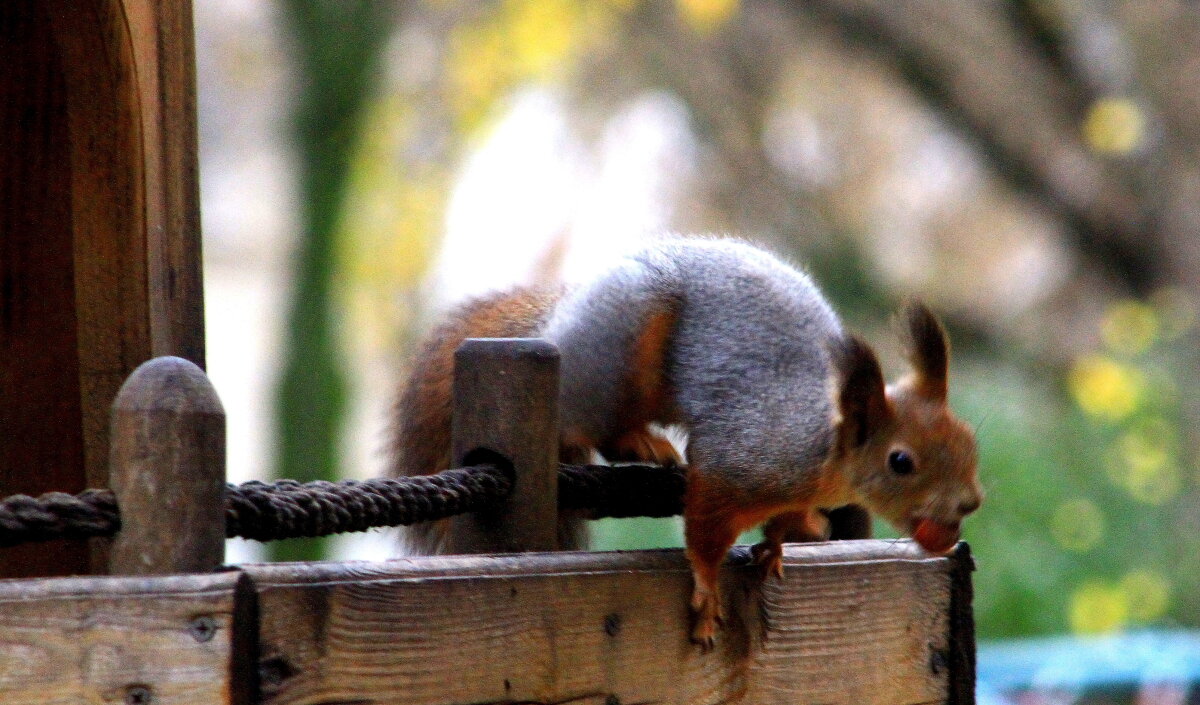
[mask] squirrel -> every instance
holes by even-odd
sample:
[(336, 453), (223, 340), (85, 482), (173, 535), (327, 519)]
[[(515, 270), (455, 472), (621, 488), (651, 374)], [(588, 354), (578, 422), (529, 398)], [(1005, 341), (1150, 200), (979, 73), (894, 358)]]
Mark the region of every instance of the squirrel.
[[(678, 425), (686, 431), (688, 464), (684, 516), (686, 552), (693, 575), (691, 640), (711, 649), (721, 616), (717, 577), (720, 564), (740, 533), (763, 524), (765, 539), (751, 550), (764, 575), (782, 577), (782, 541), (828, 539), (830, 525), (823, 511), (857, 504), (884, 518), (931, 553), (945, 554), (958, 542), (962, 520), (982, 504), (973, 431), (947, 408), (948, 338), (939, 320), (921, 302), (910, 302), (901, 314), (912, 374), (887, 387), (875, 352), (857, 336), (847, 332), (810, 277), (756, 246), (735, 239), (672, 237), (653, 242), (578, 288), (519, 288), (473, 300), (455, 311), (425, 341), (397, 404), (392, 473), (399, 475), (430, 474), (449, 467), (453, 352), (466, 337), (544, 337), (560, 348), (560, 445), (563, 462), (581, 462), (595, 451), (608, 460), (681, 464), (674, 446), (650, 427)], [(446, 530), (443, 522), (409, 527), (408, 540), (415, 553), (439, 553)], [(581, 544), (580, 520), (567, 518), (559, 533), (563, 549)]]

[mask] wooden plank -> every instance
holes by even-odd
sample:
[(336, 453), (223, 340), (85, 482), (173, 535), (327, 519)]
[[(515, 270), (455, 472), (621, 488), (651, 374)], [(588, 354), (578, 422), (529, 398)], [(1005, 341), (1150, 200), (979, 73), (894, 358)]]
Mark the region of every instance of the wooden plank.
[(146, 237), (148, 297), (151, 351), (152, 356), (181, 356), (204, 369), (205, 363), (201, 242), (198, 179), (196, 89), (192, 1), (188, 0), (121, 0), (131, 30), (133, 58), (139, 68), (137, 79), (142, 101), (143, 146), (146, 181)]
[(220, 574), (147, 578), (71, 578), (1, 581), (0, 591), (0, 702), (60, 705), (83, 703), (224, 704), (243, 705), (252, 702), (252, 674), (245, 666), (253, 663), (253, 592), (244, 576), (234, 572)]
[(455, 352), (454, 403), (452, 430), (452, 457), (457, 468), (488, 460), (470, 455), (480, 448), (503, 455), (514, 464), (515, 486), (506, 500), (494, 509), (450, 519), (449, 553), (472, 553), (550, 551), (558, 547), (557, 484), (559, 446), (558, 429), (558, 386), (559, 352), (553, 344), (541, 339), (466, 339)]
[(178, 357), (158, 357), (139, 366), (119, 392), (112, 411), (112, 485), (121, 511), (122, 527), (111, 546), (110, 573), (122, 575), (143, 575), (213, 571), (223, 562), (225, 535), (224, 503), (225, 487), (225, 413), (215, 390), (202, 370), (191, 362)]
[(727, 618), (715, 651), (706, 655), (687, 640), (690, 576), (682, 552), (568, 553), (414, 559), (387, 562), (244, 566), (257, 585), (260, 611), (260, 666), (264, 702), (275, 704), (346, 702), (427, 704), (513, 702), (793, 703), (798, 702), (891, 704), (945, 701), (949, 689), (947, 668), (931, 668), (948, 647), (952, 559), (927, 556), (909, 542), (856, 541), (788, 547), (785, 553), (786, 580), (762, 582), (754, 568), (728, 566), (722, 576)]
[(67, 235), (73, 243), (75, 322), (78, 340), (80, 403), (85, 449), (84, 468), (88, 487), (107, 487), (108, 439), (108, 410), (119, 387), (131, 370), (150, 356), (146, 280), (144, 137), (130, 32), (118, 0), (48, 0), (50, 24), (61, 54), (61, 70), (69, 99), (62, 116), (69, 132), (70, 187), (58, 196), (71, 204), (72, 223)]

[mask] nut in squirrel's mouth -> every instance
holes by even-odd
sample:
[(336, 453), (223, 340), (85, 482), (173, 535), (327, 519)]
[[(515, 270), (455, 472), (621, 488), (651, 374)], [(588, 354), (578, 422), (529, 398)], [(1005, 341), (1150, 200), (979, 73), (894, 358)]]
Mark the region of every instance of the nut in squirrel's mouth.
[(940, 555), (948, 553), (957, 543), (961, 534), (961, 522), (945, 523), (928, 518), (913, 518), (910, 522), (910, 535), (927, 552)]

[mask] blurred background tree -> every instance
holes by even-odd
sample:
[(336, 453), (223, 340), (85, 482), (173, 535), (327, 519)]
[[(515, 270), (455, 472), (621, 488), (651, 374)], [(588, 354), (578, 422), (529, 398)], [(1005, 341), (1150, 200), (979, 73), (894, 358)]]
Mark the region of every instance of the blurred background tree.
[[(509, 282), (581, 277), (610, 251), (650, 231), (730, 232), (761, 241), (809, 266), (853, 326), (882, 345), (890, 368), (901, 369), (886, 317), (900, 297), (918, 293), (946, 315), (956, 346), (954, 404), (979, 430), (987, 503), (965, 529), (978, 557), (977, 616), (984, 637), (1055, 633), (1103, 633), (1153, 624), (1197, 626), (1200, 613), (1200, 475), (1197, 471), (1196, 304), (1200, 284), (1200, 9), (1185, 1), (962, 0), (864, 0), (544, 0), (341, 2), (290, 0), (261, 15), (235, 0), (197, 2), (213, 375), (218, 383), (282, 373), (278, 457), (282, 474), (299, 478), (301, 464), (369, 475), (381, 469), (387, 405), (410, 342), (437, 311), (465, 295)], [(279, 242), (298, 252), (294, 270), (268, 257), (292, 293), (282, 363), (263, 353), (251, 368), (215, 349), (246, 344), (244, 334), (220, 338), (256, 299), (230, 293), (245, 280), (229, 273), (253, 261), (238, 224), (264, 205), (222, 186), (229, 171), (270, 178), (239, 161), (253, 156), (248, 139), (210, 127), (264, 93), (297, 115), (298, 220), (271, 219)], [(599, 547), (677, 544), (670, 522), (605, 522)], [(240, 46), (218, 16), (292, 37), (291, 54), (253, 39)], [(349, 381), (350, 422), (338, 425), (339, 377)], [(282, 108), (253, 129), (281, 125)], [(274, 61), (284, 79), (261, 76)], [(264, 293), (261, 311), (280, 305)]]

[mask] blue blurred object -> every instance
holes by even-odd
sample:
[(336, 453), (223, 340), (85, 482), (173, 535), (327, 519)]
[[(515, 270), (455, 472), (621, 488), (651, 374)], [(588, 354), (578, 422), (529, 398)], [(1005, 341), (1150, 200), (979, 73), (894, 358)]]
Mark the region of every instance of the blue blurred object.
[[(1103, 702), (1114, 702), (1111, 695), (1119, 693), (1130, 694), (1128, 702), (1147, 703), (1189, 702), (1186, 695), (1200, 686), (1200, 631), (1149, 631), (1089, 637), (1066, 636), (986, 642), (979, 645), (977, 662), (977, 702), (981, 705), (1007, 705), (1018, 702), (1088, 703), (1090, 694), (1104, 694)], [(1029, 698), (1030, 694), (1046, 694), (1047, 699)]]

